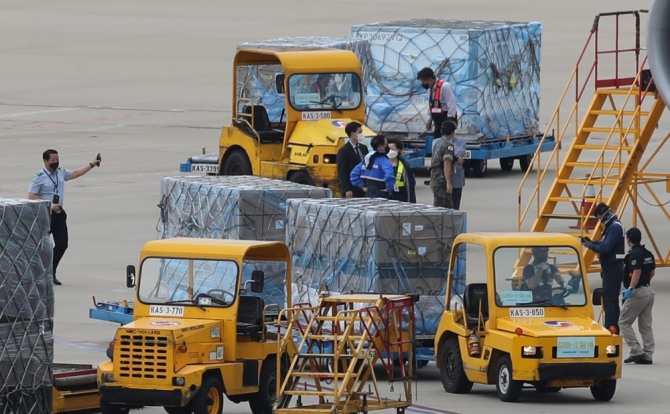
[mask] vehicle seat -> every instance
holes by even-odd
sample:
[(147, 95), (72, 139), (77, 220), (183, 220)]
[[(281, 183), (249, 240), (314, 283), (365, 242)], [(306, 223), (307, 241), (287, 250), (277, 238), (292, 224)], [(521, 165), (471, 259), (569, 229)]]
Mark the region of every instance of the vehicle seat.
[(243, 113), (248, 114), (252, 114), (252, 107), (253, 109), (253, 116), (252, 123), (262, 142), (266, 142), (270, 143), (277, 142), (282, 142), (284, 138), (284, 131), (272, 128), (266, 108), (261, 105), (245, 105), (243, 108)]
[(464, 306), (466, 314), (467, 326), (469, 329), (473, 329), (477, 327), (479, 318), (480, 304), (481, 302), (481, 310), (483, 322), (487, 322), (489, 314), (488, 309), (487, 286), (485, 283), (473, 283), (466, 286), (464, 294)]
[(253, 334), (261, 332), (263, 329), (263, 313), (265, 306), (263, 298), (256, 296), (247, 296), (241, 295), (239, 298), (238, 314), (237, 321), (237, 330), (238, 334)]

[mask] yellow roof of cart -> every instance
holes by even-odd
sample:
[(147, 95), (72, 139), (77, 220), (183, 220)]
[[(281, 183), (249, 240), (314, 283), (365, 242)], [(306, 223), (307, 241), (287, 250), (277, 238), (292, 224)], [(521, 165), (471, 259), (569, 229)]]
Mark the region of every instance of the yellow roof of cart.
[(360, 72), (360, 64), (356, 55), (352, 52), (347, 50), (316, 48), (289, 48), (285, 49), (274, 49), (270, 50), (262, 49), (241, 49), (237, 51), (235, 58), (235, 66), (242, 65), (260, 65), (281, 64), (286, 73), (297, 73), (304, 72), (308, 73), (329, 72)]
[(167, 239), (149, 241), (142, 247), (141, 259), (148, 257), (164, 257), (210, 259), (222, 259), (284, 261), (290, 261), (290, 256), (288, 248), (283, 242), (236, 240), (208, 239), (178, 237)]

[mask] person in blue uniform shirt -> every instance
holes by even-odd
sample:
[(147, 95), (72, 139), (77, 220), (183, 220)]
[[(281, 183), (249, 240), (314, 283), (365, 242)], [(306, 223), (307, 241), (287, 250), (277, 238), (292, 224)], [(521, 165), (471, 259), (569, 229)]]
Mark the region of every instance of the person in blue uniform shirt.
[(606, 203), (600, 203), (595, 207), (594, 214), (604, 227), (601, 241), (593, 241), (586, 237), (581, 238), (582, 245), (595, 252), (599, 255), (603, 291), (603, 308), (605, 315), (605, 328), (609, 329), (613, 326), (619, 333), (619, 318), (620, 314), (619, 299), (623, 275), (623, 261), (625, 257), (624, 232), (622, 224)]
[(371, 141), (371, 146), (374, 150), (365, 156), (363, 162), (357, 165), (351, 172), (350, 179), (352, 185), (362, 188), (365, 193), (366, 197), (375, 198), (389, 198), (395, 186), (395, 175), (392, 164), (386, 153), (387, 143), (385, 136), (381, 135), (376, 135)]
[(54, 284), (58, 285), (62, 284), (57, 277), (57, 268), (68, 246), (67, 214), (64, 209), (65, 182), (82, 176), (101, 164), (100, 154), (85, 166), (72, 171), (60, 168), (58, 151), (48, 148), (42, 155), (44, 165), (34, 176), (28, 191), (28, 198), (32, 200), (45, 200), (51, 202), (51, 216), (50, 231), (54, 241), (52, 271)]

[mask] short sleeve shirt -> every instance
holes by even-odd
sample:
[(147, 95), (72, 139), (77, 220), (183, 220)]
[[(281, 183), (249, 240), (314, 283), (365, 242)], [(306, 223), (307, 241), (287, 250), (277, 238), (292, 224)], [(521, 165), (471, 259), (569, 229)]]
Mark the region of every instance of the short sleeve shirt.
[(455, 155), (453, 141), (449, 139), (443, 138), (436, 143), (431, 159), (431, 181), (435, 181), (437, 183), (446, 185), (446, 178), (444, 175), (443, 164), (445, 161), (449, 161), (453, 162), (455, 159)]
[(626, 271), (624, 275), (623, 285), (627, 288), (630, 286), (631, 279), (631, 275), (634, 270), (641, 270), (640, 279), (638, 283), (638, 286), (649, 285), (651, 278), (651, 272), (656, 268), (654, 255), (643, 246), (641, 244), (640, 246), (636, 246), (631, 249), (625, 260)]
[(59, 204), (63, 206), (64, 198), (65, 181), (72, 179), (72, 171), (59, 168), (53, 174), (45, 168), (43, 168), (36, 173), (32, 180), (28, 191), (31, 193), (37, 194), (40, 199), (52, 202), (55, 194), (58, 194), (59, 198)]

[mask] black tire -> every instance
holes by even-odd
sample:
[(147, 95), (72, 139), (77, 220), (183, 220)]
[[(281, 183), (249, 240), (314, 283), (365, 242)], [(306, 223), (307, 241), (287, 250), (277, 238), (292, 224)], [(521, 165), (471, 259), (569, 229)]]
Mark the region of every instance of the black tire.
[(468, 380), (463, 368), (463, 362), (457, 338), (448, 338), (443, 344), (440, 350), (441, 363), (439, 368), (441, 381), (446, 392), (451, 393), (461, 394), (470, 392), (474, 383)]
[(188, 414), (192, 413), (192, 409), (189, 407), (164, 407), (164, 410), (169, 414)]
[(300, 184), (310, 185), (314, 186), (314, 182), (310, 175), (306, 172), (302, 171), (296, 171), (298, 172), (293, 172), (289, 177), (289, 181)]
[(487, 172), (487, 160), (474, 160), (472, 163), (472, 167), (473, 173), (475, 177), (481, 178), (485, 176)]
[(529, 168), (532, 168), (532, 164), (533, 154), (528, 154), (523, 156), (519, 157), (519, 161), (520, 167), (523, 172), (525, 172), (529, 170)]
[(496, 389), (500, 400), (504, 402), (514, 402), (518, 400), (521, 394), (523, 383), (512, 378), (512, 373), (513, 373), (511, 360), (508, 355), (504, 355), (499, 361), (497, 365), (496, 376)]
[(205, 376), (203, 380), (201, 388), (193, 399), (189, 405), (192, 409), (194, 414), (222, 414), (224, 401), (223, 396), (223, 386), (221, 382), (218, 378), (210, 376)]
[(273, 406), (276, 401), (277, 373), (276, 365), (277, 366), (276, 356), (271, 356), (264, 361), (261, 371), (258, 393), (249, 399), (249, 405), (253, 414), (272, 414)]
[(501, 170), (504, 171), (511, 171), (513, 168), (514, 162), (514, 158), (508, 157), (504, 157), (506, 158), (499, 158)]
[(601, 380), (600, 384), (596, 386), (591, 386), (590, 389), (591, 393), (595, 400), (600, 401), (610, 401), (613, 397), (615, 393), (616, 389), (616, 380), (612, 379), (604, 379), (606, 380)]
[(103, 399), (101, 399), (100, 404), (100, 412), (103, 414), (125, 414), (129, 413), (130, 409), (126, 406), (121, 405), (111, 404)]
[(226, 176), (241, 175), (252, 175), (252, 169), (249, 161), (246, 155), (243, 150), (234, 150), (231, 154), (226, 157), (220, 170), (222, 174)]

